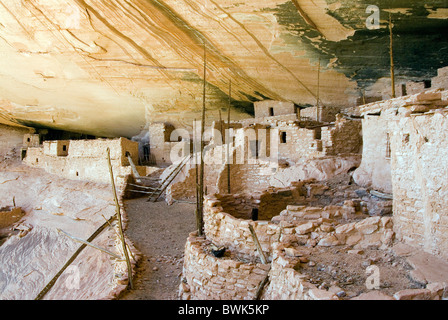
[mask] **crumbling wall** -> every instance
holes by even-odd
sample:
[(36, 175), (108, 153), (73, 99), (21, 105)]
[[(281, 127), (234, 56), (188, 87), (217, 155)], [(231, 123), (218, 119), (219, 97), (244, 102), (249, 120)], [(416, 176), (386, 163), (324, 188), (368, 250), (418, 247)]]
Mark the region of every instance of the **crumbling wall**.
[(432, 78), (432, 82), (431, 84), (433, 88), (438, 88), (446, 90), (448, 90), (448, 67), (446, 67), (438, 69), (438, 74), (436, 77)]
[(149, 135), (150, 153), (151, 155), (158, 165), (171, 164), (172, 162), (170, 158), (170, 152), (173, 145), (170, 140), (171, 134), (175, 128), (173, 126), (167, 123), (153, 123), (148, 126)]
[[(336, 205), (320, 206), (307, 206), (311, 199), (307, 199), (301, 194), (300, 185), (289, 189), (285, 189), (280, 192), (265, 192), (265, 197), (261, 194), (256, 194), (242, 202), (238, 197), (215, 195), (209, 195), (204, 202), (204, 230), (206, 237), (219, 246), (225, 246), (231, 249), (249, 256), (257, 257), (256, 247), (249, 230), (250, 223), (257, 234), (262, 249), (267, 257), (271, 257), (273, 243), (280, 241), (298, 241), (303, 245), (318, 246), (348, 245), (363, 248), (375, 246), (379, 248), (390, 245), (394, 237), (394, 234), (390, 217), (367, 217), (358, 212), (356, 204), (352, 201), (347, 201), (341, 206)], [(269, 205), (271, 210), (282, 208), (281, 203), (288, 207), (284, 210), (275, 212), (271, 211), (269, 215), (272, 219), (261, 221), (251, 221), (249, 215), (250, 209), (259, 205), (260, 211), (267, 210), (263, 206)], [(270, 202), (274, 197), (277, 203), (274, 207)], [(287, 205), (292, 203), (301, 203), (304, 205)], [(271, 195), (266, 197), (266, 193)]]
[(116, 182), (119, 188), (125, 183), (126, 178), (132, 171), (125, 153), (129, 152), (133, 160), (138, 164), (138, 143), (122, 138), (117, 139), (80, 140), (60, 141), (45, 141), (42, 148), (28, 148), (26, 157), (23, 162), (30, 166), (42, 168), (46, 171), (69, 179), (90, 181), (110, 184), (110, 177), (106, 149), (110, 148), (110, 156)]
[(30, 129), (26, 128), (18, 127), (14, 127), (0, 124), (0, 157), (6, 157), (4, 156), (13, 157), (17, 157), (23, 144), (23, 136), (30, 133)]
[(263, 280), (268, 274), (270, 266), (256, 261), (251, 262), (243, 257), (239, 259), (234, 254), (229, 257), (219, 258), (213, 256), (210, 250), (210, 242), (194, 233), (191, 233), (186, 242), (183, 275), (183, 280), (180, 285), (180, 291), (181, 299), (190, 300), (190, 299), (205, 300), (255, 300), (258, 287)]
[(259, 118), (275, 116), (294, 114), (296, 113), (295, 107), (294, 103), (290, 102), (277, 101), (271, 100), (265, 100), (263, 101), (255, 102), (254, 104), (255, 118)]
[(313, 106), (315, 107), (310, 107), (304, 108), (300, 110), (300, 118), (302, 119), (306, 119), (323, 122), (325, 123), (334, 122), (336, 119), (336, 115), (341, 112), (341, 108), (337, 107), (322, 106), (318, 108), (317, 106)]
[(333, 155), (353, 153), (358, 153), (361, 151), (362, 141), (362, 137), (361, 133), (362, 127), (361, 121), (351, 120), (346, 119), (339, 115), (338, 114), (334, 127), (323, 127), (321, 131), (321, 136), (323, 148), (326, 155)]
[(315, 285), (307, 281), (306, 277), (295, 270), (296, 264), (300, 262), (298, 258), (288, 257), (284, 250), (284, 245), (280, 243), (276, 244), (269, 274), (270, 281), (268, 286), (263, 294), (262, 298), (265, 300), (339, 300), (335, 293), (322, 289), (317, 288)]
[[(334, 292), (319, 288), (308, 282), (306, 278), (294, 269), (300, 261), (301, 253), (289, 246), (302, 245), (314, 247), (348, 246), (354, 248), (386, 248), (392, 244), (394, 234), (391, 217), (368, 217), (360, 216), (352, 202), (348, 201), (342, 206), (313, 207), (290, 205), (271, 221), (256, 221), (235, 217), (235, 215), (244, 216), (252, 207), (263, 203), (261, 195), (245, 199), (232, 195), (214, 195), (206, 197), (204, 204), (204, 237), (197, 237), (196, 233), (189, 236), (186, 247), (182, 282), (180, 286), (180, 295), (182, 299), (229, 299), (254, 298), (258, 287), (269, 271), (269, 284), (264, 290), (262, 299), (293, 299), (306, 300), (339, 299)], [(250, 224), (253, 227), (264, 255), (267, 259), (267, 264), (258, 264), (259, 254), (249, 228)], [(221, 258), (213, 256), (211, 249), (224, 246), (226, 254)], [(234, 211), (244, 211), (242, 214)]]
[(288, 159), (292, 161), (297, 161), (304, 158), (310, 158), (323, 156), (322, 141), (318, 135), (318, 132), (314, 129), (300, 128), (296, 123), (278, 123), (279, 139), (278, 150), (279, 158)]

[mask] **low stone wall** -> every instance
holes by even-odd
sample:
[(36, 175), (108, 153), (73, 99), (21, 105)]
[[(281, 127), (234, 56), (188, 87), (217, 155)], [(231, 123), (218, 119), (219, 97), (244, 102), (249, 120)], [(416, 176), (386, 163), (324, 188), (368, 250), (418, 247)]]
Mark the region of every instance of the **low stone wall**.
[[(341, 300), (335, 292), (331, 290), (321, 289), (308, 281), (308, 276), (297, 271), (296, 266), (300, 264), (300, 258), (292, 256), (287, 253), (288, 248), (282, 243), (278, 243), (275, 247), (269, 275), (269, 285), (265, 288), (261, 299), (266, 300)], [(426, 288), (420, 288), (399, 290), (392, 295), (388, 295), (378, 290), (374, 290), (351, 298), (350, 300), (439, 300), (448, 298), (448, 282), (435, 282), (427, 284)]]
[(186, 300), (194, 299), (199, 300), (219, 299), (224, 300), (255, 300), (258, 287), (268, 274), (270, 265), (253, 262), (246, 262), (244, 258), (240, 259), (233, 257), (227, 257), (217, 258), (213, 256), (209, 248), (211, 242), (202, 237), (197, 237), (197, 233), (191, 233), (186, 242), (183, 274), (183, 278), (179, 290), (180, 298)]
[(262, 299), (267, 300), (339, 300), (339, 298), (333, 293), (326, 290), (317, 288), (316, 286), (306, 280), (306, 276), (301, 274), (294, 269), (295, 265), (300, 262), (298, 258), (287, 257), (286, 253), (281, 249), (285, 248), (282, 244), (278, 244), (275, 249), (269, 275), (270, 282), (268, 287), (265, 290), (262, 296)]
[[(262, 292), (261, 299), (270, 300), (339, 300), (343, 299), (368, 300), (372, 299), (391, 300), (446, 299), (448, 291), (448, 283), (428, 283), (425, 289), (405, 289), (397, 287), (397, 291), (385, 293), (380, 290), (371, 291), (356, 295), (345, 296), (345, 292), (336, 292), (337, 286), (319, 286), (301, 268), (310, 261), (299, 248), (308, 249), (311, 255), (316, 254), (315, 259), (323, 252), (339, 250), (341, 255), (351, 255), (370, 250), (388, 252), (394, 242), (393, 219), (388, 216), (369, 216), (362, 213), (356, 201), (346, 200), (342, 206), (335, 205), (321, 206), (289, 205), (269, 221), (256, 221), (235, 217), (238, 210), (248, 212), (252, 207), (263, 204), (255, 199), (244, 199), (230, 195), (214, 195), (206, 197), (204, 204), (204, 225), (205, 237), (200, 238), (192, 233), (186, 243), (183, 280), (180, 286), (180, 299), (254, 299), (259, 285), (268, 273), (269, 281)], [(260, 263), (258, 253), (248, 226), (253, 226), (268, 262), (267, 266)], [(224, 246), (229, 256), (222, 258), (215, 258), (211, 253), (211, 243), (217, 247)], [(317, 190), (314, 185), (313, 192)]]
[[(309, 282), (307, 276), (295, 270), (296, 265), (300, 264), (300, 258), (291, 256), (287, 253), (283, 244), (279, 243), (275, 248), (270, 270), (269, 275), (269, 284), (265, 289), (261, 298), (264, 300), (341, 300), (333, 290), (321, 289)], [(378, 290), (374, 290), (351, 298), (351, 300), (439, 300), (448, 298), (448, 282), (435, 282), (429, 284), (424, 288), (399, 290), (392, 295), (388, 295)]]
[[(304, 245), (315, 246), (351, 245), (357, 248), (378, 247), (378, 248), (388, 246), (394, 238), (393, 225), (390, 217), (370, 217), (357, 211), (357, 204), (352, 201), (346, 201), (342, 207), (335, 205), (316, 207), (289, 205), (276, 216), (272, 215), (270, 221), (251, 221), (248, 216), (248, 211), (257, 204), (263, 206), (262, 202), (258, 200), (246, 200), (244, 203), (232, 196), (211, 195), (206, 197), (204, 204), (204, 231), (207, 237), (217, 245), (226, 247), (252, 257), (258, 256), (257, 250), (249, 229), (249, 225), (253, 226), (263, 251), (267, 257), (272, 258), (272, 246), (277, 242), (297, 242)], [(289, 203), (283, 200), (285, 206)]]

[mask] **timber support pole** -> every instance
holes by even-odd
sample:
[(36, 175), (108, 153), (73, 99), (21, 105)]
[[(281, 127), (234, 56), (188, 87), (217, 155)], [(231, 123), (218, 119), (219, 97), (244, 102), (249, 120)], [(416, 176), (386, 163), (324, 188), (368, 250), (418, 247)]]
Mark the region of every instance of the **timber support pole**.
[(229, 95), (227, 119), (228, 126), (227, 131), (227, 182), (227, 191), (229, 195), (231, 192), (231, 186), (230, 167), (231, 169), (230, 162), (230, 142), (231, 138), (230, 131), (230, 121), (231, 101), (231, 97), (232, 83), (230, 79), (229, 86)]
[(207, 68), (206, 59), (206, 46), (204, 42), (204, 50), (203, 85), (203, 104), (202, 108), (201, 129), (201, 135), (200, 137), (201, 141), (200, 156), (199, 189), (199, 211), (197, 216), (198, 226), (198, 235), (201, 236), (203, 235), (203, 213), (204, 191), (204, 149), (205, 145), (204, 140), (205, 124), (206, 102), (206, 66)]
[(392, 23), (391, 16), (389, 13), (389, 22), (390, 42), (390, 63), (391, 83), (391, 92), (392, 98), (395, 98), (396, 97), (395, 88), (395, 74), (394, 65), (393, 46), (393, 28)]
[(113, 172), (110, 155), (110, 150), (111, 149), (107, 148), (107, 157), (109, 169), (114, 200), (116, 208), (116, 213), (118, 221), (120, 236), (122, 244), (123, 253), (125, 257), (128, 271), (129, 288), (133, 290), (132, 268), (129, 257), (125, 240), (122, 223), (120, 206), (118, 200), (115, 184)]

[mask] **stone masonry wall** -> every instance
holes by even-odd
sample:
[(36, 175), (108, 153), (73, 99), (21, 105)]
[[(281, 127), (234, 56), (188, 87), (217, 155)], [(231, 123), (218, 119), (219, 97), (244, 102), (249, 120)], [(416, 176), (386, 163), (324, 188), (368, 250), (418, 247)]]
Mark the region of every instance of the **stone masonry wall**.
[[(356, 212), (356, 205), (351, 201), (346, 201), (343, 206), (332, 205), (323, 207), (310, 207), (303, 205), (288, 205), (286, 209), (280, 212), (269, 221), (253, 221), (247, 218), (243, 218), (247, 211), (253, 205), (249, 204), (247, 208), (241, 207), (238, 202), (235, 208), (241, 208), (245, 213), (238, 215), (234, 212), (230, 213), (224, 210), (231, 206), (231, 198), (227, 196), (223, 198), (218, 195), (209, 195), (204, 202), (204, 232), (209, 239), (219, 246), (225, 246), (249, 256), (257, 257), (256, 247), (249, 230), (249, 223), (253, 226), (263, 251), (267, 257), (272, 257), (272, 245), (277, 241), (297, 242), (308, 245), (330, 246), (347, 244), (359, 248), (389, 246), (394, 237), (391, 218), (377, 216), (368, 218)], [(236, 203), (241, 200), (232, 200)]]
[(413, 115), (390, 122), (392, 157), (392, 177), (394, 200), (394, 223), (398, 234), (405, 241), (422, 247), (428, 252), (448, 258), (448, 185), (447, 181), (448, 173), (448, 151), (447, 147), (448, 139), (448, 112), (446, 108), (439, 111)]
[(185, 248), (185, 256), (183, 272), (183, 279), (180, 285), (180, 290), (181, 299), (187, 300), (191, 299), (198, 300), (254, 300), (256, 296), (258, 286), (268, 274), (270, 265), (265, 265), (255, 261), (250, 263), (243, 256), (240, 260), (236, 256), (217, 258), (210, 253), (210, 242), (194, 233), (191, 233), (187, 240)]
[(31, 131), (29, 129), (20, 127), (14, 127), (0, 124), (0, 157), (7, 156), (5, 155), (12, 156), (18, 156), (21, 148), (23, 144), (23, 136)]
[[(265, 101), (254, 102), (255, 117), (258, 118), (273, 116), (295, 114), (295, 108), (294, 103), (290, 102), (286, 102), (269, 100), (263, 100)], [(270, 110), (272, 110), (273, 114), (270, 113)]]
[[(57, 143), (53, 142), (44, 142), (43, 148), (28, 148), (26, 157), (24, 161), (27, 165), (41, 168), (50, 173), (58, 175), (69, 179), (90, 181), (109, 184), (110, 182), (110, 176), (107, 158), (106, 149), (110, 147), (111, 163), (113, 168), (115, 181), (119, 189), (123, 187), (127, 178), (125, 177), (131, 174), (131, 168), (128, 160), (125, 156), (126, 152), (130, 153), (134, 161), (138, 162), (138, 143), (130, 141), (126, 139), (122, 138), (118, 139), (78, 140), (69, 141), (67, 155), (58, 156), (58, 151), (64, 142)], [(54, 148), (49, 147), (54, 145)]]
[[(448, 223), (447, 199), (448, 185), (446, 181), (448, 174), (448, 168), (446, 160), (448, 155), (446, 146), (448, 123), (447, 119), (448, 91), (436, 90), (430, 90), (421, 93), (371, 104), (360, 107), (362, 113), (366, 116), (363, 128), (364, 143), (363, 160), (364, 164), (354, 173), (354, 178), (357, 183), (361, 180), (375, 180), (375, 170), (383, 171), (384, 178), (389, 167), (383, 166), (382, 162), (375, 163), (373, 159), (377, 159), (386, 152), (384, 145), (388, 133), (390, 144), (390, 169), (391, 181), (390, 185), (393, 196), (393, 213), (395, 229), (398, 237), (406, 243), (422, 247), (425, 251), (448, 258), (448, 239), (447, 235)], [(370, 173), (366, 170), (367, 164), (365, 159), (371, 159), (369, 163), (374, 169)], [(358, 170), (363, 170), (362, 174), (358, 174)]]
[(355, 153), (360, 153), (362, 144), (362, 126), (361, 121), (357, 121), (345, 119), (338, 115), (334, 127), (323, 127), (321, 133), (321, 137), (324, 151), (326, 155), (333, 155)]

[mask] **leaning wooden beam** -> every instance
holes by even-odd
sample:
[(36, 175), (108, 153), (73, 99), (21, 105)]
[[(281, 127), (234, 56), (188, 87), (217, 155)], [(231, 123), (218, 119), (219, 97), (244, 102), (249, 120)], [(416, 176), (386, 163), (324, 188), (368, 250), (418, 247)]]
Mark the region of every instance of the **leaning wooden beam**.
[(257, 289), (255, 297), (255, 300), (260, 300), (263, 289), (268, 282), (269, 280), (269, 272), (265, 277), (260, 283)]
[[(268, 264), (267, 260), (263, 252), (257, 236), (255, 231), (252, 225), (250, 224), (249, 223), (249, 228), (255, 244), (261, 260), (263, 264)], [(263, 280), (262, 280), (257, 289), (255, 297), (255, 300), (259, 300), (264, 287), (268, 281), (269, 279), (269, 272)]]
[[(138, 261), (135, 258), (134, 254), (133, 254), (131, 249), (130, 248), (128, 244), (126, 244), (127, 246), (128, 251), (134, 261)], [(109, 222), (109, 226), (112, 228), (113, 228), (114, 231), (118, 238), (119, 237), (120, 237), (119, 233), (115, 230), (115, 227), (114, 229), (110, 223)], [(107, 222), (107, 220), (104, 216), (104, 215), (101, 216), (104, 218)]]
[(255, 244), (261, 260), (263, 264), (267, 264), (267, 260), (263, 252), (257, 236), (255, 231), (252, 225), (250, 224), (249, 223), (249, 228)]
[(131, 156), (127, 151), (126, 155), (130, 164), (133, 174), (133, 175), (137, 182), (138, 182), (142, 179), (141, 178), (133, 161)]
[(110, 175), (113, 194), (116, 207), (116, 213), (118, 220), (119, 230), (122, 244), (123, 252), (124, 253), (127, 265), (128, 273), (129, 285), (131, 289), (133, 289), (132, 272), (132, 268), (129, 257), (124, 236), (124, 235), (121, 216), (120, 210), (120, 206), (118, 200), (113, 172), (110, 155), (110, 150), (111, 149), (107, 148), (107, 157)]
[[(82, 244), (70, 258), (59, 271), (36, 297), (35, 300), (39, 300), (43, 299), (45, 295), (49, 292), (59, 278), (63, 273), (73, 262), (79, 255), (87, 246), (86, 244)], [(88, 242), (92, 242), (105, 228), (109, 226), (112, 221), (116, 218), (116, 215), (114, 215), (96, 230), (87, 240)]]
[(86, 245), (91, 247), (108, 254), (112, 256), (117, 259), (122, 260), (122, 257), (119, 256), (107, 250), (95, 245), (90, 242), (77, 237), (73, 236), (66, 232), (60, 229), (57, 229), (58, 232), (63, 234), (69, 238), (75, 241)]

